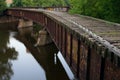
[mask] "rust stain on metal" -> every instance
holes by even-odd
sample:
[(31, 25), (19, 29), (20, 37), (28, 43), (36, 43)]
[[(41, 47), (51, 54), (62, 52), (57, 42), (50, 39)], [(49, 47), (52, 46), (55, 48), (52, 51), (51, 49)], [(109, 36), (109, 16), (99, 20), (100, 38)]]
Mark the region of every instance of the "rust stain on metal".
[(77, 72), (77, 66), (78, 62), (77, 64), (78, 58), (78, 53), (77, 55), (78, 47), (78, 41), (74, 36), (73, 38), (72, 42), (73, 40), (73, 44), (72, 47), (73, 45), (72, 50), (72, 67), (75, 72), (75, 75), (78, 75), (76, 74)]
[(94, 48), (93, 50), (92, 48), (91, 54), (90, 67), (90, 80), (100, 80), (100, 76), (101, 62), (101, 57)]
[(82, 43), (81, 42), (80, 51), (80, 75), (79, 73), (80, 80), (86, 80), (86, 79), (87, 75), (86, 77), (87, 71), (87, 62), (88, 50), (86, 46)]
[(107, 80), (120, 80), (120, 67), (115, 66), (110, 60), (111, 59), (106, 59), (105, 66), (105, 71), (104, 75), (105, 73), (104, 79)]
[(67, 33), (67, 47), (66, 45), (67, 49), (66, 57), (67, 59), (69, 65), (70, 63), (70, 46), (71, 48), (70, 44), (71, 40), (70, 42), (70, 35), (71, 34)]

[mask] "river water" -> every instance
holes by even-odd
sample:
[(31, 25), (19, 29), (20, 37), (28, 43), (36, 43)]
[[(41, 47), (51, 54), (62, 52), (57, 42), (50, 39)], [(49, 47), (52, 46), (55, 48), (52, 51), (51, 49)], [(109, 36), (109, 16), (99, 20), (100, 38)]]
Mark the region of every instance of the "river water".
[(33, 33), (32, 34), (33, 30), (32, 27), (30, 28), (26, 28), (19, 30), (4, 29), (0, 29), (0, 80), (68, 80), (70, 79), (66, 73), (64, 69), (57, 56), (58, 50), (55, 45), (54, 43), (48, 44), (50, 45), (36, 47), (34, 46), (36, 42), (34, 38), (32, 37)]

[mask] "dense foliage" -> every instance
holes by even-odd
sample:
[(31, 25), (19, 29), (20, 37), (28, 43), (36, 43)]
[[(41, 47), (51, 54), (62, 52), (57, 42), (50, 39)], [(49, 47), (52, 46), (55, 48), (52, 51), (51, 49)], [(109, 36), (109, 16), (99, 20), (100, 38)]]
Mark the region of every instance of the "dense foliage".
[(7, 6), (6, 5), (5, 0), (1, 0), (0, 3), (0, 15), (2, 15), (4, 10), (5, 10)]
[(42, 7), (55, 6), (65, 6), (66, 5), (64, 1), (65, 0), (14, 0), (13, 4), (11, 5), (14, 7), (31, 7), (29, 6), (33, 7), (37, 6)]
[(120, 0), (14, 0), (13, 4), (11, 5), (14, 7), (33, 7), (37, 6), (42, 7), (57, 6), (64, 6), (69, 5), (69, 1), (70, 3), (71, 8), (70, 12), (73, 13), (85, 15), (92, 16), (98, 18), (104, 19), (106, 20), (120, 23), (120, 8), (119, 3), (120, 5)]
[(79, 14), (91, 16), (107, 20), (120, 23), (120, 5), (119, 7), (120, 3), (120, 0), (70, 0), (71, 8), (70, 12), (73, 13), (78, 13)]

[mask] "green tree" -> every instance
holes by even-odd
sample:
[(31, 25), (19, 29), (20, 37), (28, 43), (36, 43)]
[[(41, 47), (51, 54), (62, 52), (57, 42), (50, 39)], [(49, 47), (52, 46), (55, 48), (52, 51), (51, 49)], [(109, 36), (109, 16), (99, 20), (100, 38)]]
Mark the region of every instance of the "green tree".
[(33, 3), (33, 0), (22, 0), (23, 7), (28, 7), (35, 6), (35, 3)]
[(34, 6), (38, 7), (36, 6), (40, 7), (44, 7), (57, 6), (65, 6), (66, 5), (65, 1), (67, 2), (67, 0), (64, 1), (64, 0), (14, 0), (12, 6), (13, 7), (36, 7)]
[(13, 0), (13, 3), (10, 5), (13, 7), (22, 7), (23, 6), (22, 1), (23, 0)]
[(70, 12), (73, 13), (75, 13), (85, 15), (92, 16), (98, 18), (105, 19), (106, 20), (120, 23), (120, 12), (119, 14), (120, 10), (120, 6), (119, 8), (120, 0), (70, 0), (71, 8)]
[(0, 31), (0, 80), (11, 80), (11, 76), (15, 73), (13, 73), (11, 61), (14, 60), (16, 60), (18, 55), (18, 52), (14, 49), (16, 48), (12, 48), (8, 46), (9, 40), (10, 37), (8, 36), (10, 35), (9, 32)]
[(3, 11), (7, 8), (5, 1), (6, 0), (1, 0), (0, 3), (0, 15), (3, 15)]

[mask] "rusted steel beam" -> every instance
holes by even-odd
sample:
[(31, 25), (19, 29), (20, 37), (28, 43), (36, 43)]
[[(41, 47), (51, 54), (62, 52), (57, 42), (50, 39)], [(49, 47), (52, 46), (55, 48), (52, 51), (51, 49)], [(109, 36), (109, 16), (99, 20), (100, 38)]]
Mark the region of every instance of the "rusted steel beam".
[(62, 52), (63, 42), (63, 27), (61, 25), (61, 37), (60, 35), (61, 39), (62, 40), (60, 40), (61, 42), (60, 47), (61, 45), (60, 50), (62, 53), (63, 51)]
[(55, 36), (56, 34), (55, 27), (56, 29), (55, 25), (55, 21), (53, 24), (53, 40), (55, 43)]
[(62, 52), (64, 57), (65, 57), (66, 51), (66, 46), (65, 48), (66, 44), (66, 40), (65, 35), (66, 35), (65, 33), (65, 29), (63, 27), (62, 34)]
[(101, 57), (101, 67), (100, 71), (101, 69), (100, 74), (100, 80), (104, 80), (104, 76), (105, 66), (105, 58)]
[(78, 45), (79, 47), (78, 40), (76, 37), (73, 37), (72, 42), (72, 56), (71, 54), (72, 58), (72, 65), (71, 63), (75, 76), (76, 74), (77, 78), (79, 73), (77, 71), (79, 67), (77, 66), (79, 66), (78, 59), (78, 52), (80, 51)]
[(57, 26), (55, 22), (55, 42), (57, 45)]
[(77, 70), (76, 75), (78, 79), (79, 77), (79, 73), (80, 75), (79, 69), (80, 71), (80, 64), (79, 66), (80, 62), (80, 48), (81, 44), (79, 39), (78, 41), (78, 45), (77, 50)]
[(87, 46), (85, 46), (83, 42), (81, 42), (80, 51), (80, 65), (79, 63), (80, 67), (80, 70), (79, 68), (80, 75), (79, 73), (80, 80), (86, 80), (87, 76), (87, 64), (88, 54), (88, 50)]
[(104, 80), (120, 80), (120, 67), (114, 66), (114, 64), (110, 61), (111, 60), (107, 58), (105, 61), (105, 65), (104, 76)]
[(91, 63), (90, 65), (91, 59), (92, 50), (88, 45), (88, 50), (87, 63), (87, 72), (86, 77), (87, 75), (86, 80), (90, 80), (90, 73)]
[(66, 59), (68, 64), (70, 65), (70, 57), (71, 49), (70, 51), (71, 47), (71, 37), (70, 33), (67, 32), (66, 39), (67, 37), (66, 49)]
[(73, 38), (72, 34), (70, 34), (70, 66), (72, 66), (73, 61), (72, 63), (73, 59), (72, 61), (73, 57), (72, 59), (73, 54), (72, 51), (73, 51), (72, 47), (73, 49), (73, 40), (72, 42)]
[(59, 47), (60, 43), (60, 32), (59, 28), (60, 30), (60, 25), (58, 23), (58, 30), (57, 28), (58, 36), (57, 34), (58, 38), (58, 44), (57, 42), (58, 49), (60, 49), (60, 45)]
[(68, 44), (67, 40), (68, 42), (67, 37), (67, 31), (68, 30), (64, 29), (65, 34), (64, 39), (65, 40), (64, 43), (65, 55), (66, 58), (67, 50), (67, 42)]
[(90, 69), (90, 80), (94, 80), (92, 79), (96, 80), (100, 80), (100, 73), (101, 69), (100, 71), (101, 67), (101, 57), (97, 52), (96, 50), (92, 49), (91, 53), (90, 66), (89, 65)]
[(61, 50), (61, 26), (59, 24), (59, 46), (58, 44), (59, 47), (60, 52)]
[(57, 35), (55, 36), (57, 37), (56, 40), (56, 41), (57, 46), (59, 44), (58, 40), (59, 42), (59, 32), (58, 34), (59, 29), (59, 25), (57, 23), (56, 25), (57, 29), (56, 30)]

